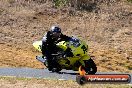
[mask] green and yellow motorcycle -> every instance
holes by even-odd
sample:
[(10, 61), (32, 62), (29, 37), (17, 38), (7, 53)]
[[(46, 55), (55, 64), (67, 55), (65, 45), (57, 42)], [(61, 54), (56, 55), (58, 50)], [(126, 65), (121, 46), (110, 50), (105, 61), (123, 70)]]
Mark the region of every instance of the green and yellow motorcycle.
[[(56, 44), (60, 49), (57, 53), (58, 54), (53, 54), (53, 56), (55, 56), (57, 62), (60, 66), (55, 69), (57, 70), (50, 70), (53, 72), (58, 72), (62, 70), (62, 69), (71, 70), (78, 71), (79, 67), (82, 66), (86, 73), (89, 74), (94, 74), (97, 72), (97, 68), (96, 65), (89, 55), (87, 54), (88, 46), (86, 43), (78, 38), (74, 38), (74, 36), (72, 39), (66, 42), (67, 41), (62, 41)], [(47, 68), (48, 66), (47, 61), (46, 57), (45, 57), (41, 55), (42, 56), (36, 56), (36, 59), (43, 63)], [(33, 45), (35, 48), (36, 49), (41, 52), (42, 45), (42, 41), (35, 41), (33, 44)], [(73, 57), (64, 57), (63, 54), (66, 50), (68, 48), (70, 48), (73, 54)]]

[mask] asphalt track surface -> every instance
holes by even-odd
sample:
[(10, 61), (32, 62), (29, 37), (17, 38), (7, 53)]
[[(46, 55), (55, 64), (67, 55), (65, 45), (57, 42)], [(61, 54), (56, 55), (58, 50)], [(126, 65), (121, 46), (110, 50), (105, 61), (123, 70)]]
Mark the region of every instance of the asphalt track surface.
[[(56, 73), (50, 72), (46, 69), (41, 69), (27, 68), (7, 68), (3, 67), (5, 68), (0, 68), (0, 76), (2, 76), (7, 77), (5, 76), (10, 77), (10, 76), (13, 77), (17, 77), (32, 78), (36, 78), (51, 79), (66, 80), (71, 80), (76, 81), (76, 79), (77, 71), (67, 70), (63, 70), (59, 73)], [(109, 72), (98, 72), (95, 74), (123, 74), (121, 73), (113, 72), (107, 73)], [(131, 76), (131, 80), (130, 84), (132, 84), (132, 73), (129, 75)], [(122, 73), (125, 74), (130, 74), (128, 73)]]

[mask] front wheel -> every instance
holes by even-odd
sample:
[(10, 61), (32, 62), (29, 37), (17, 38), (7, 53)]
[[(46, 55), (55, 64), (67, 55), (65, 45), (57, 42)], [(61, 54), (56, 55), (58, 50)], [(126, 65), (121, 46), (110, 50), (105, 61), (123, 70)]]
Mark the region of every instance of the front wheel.
[(86, 73), (91, 74), (95, 74), (97, 72), (97, 68), (96, 65), (92, 59), (90, 58), (91, 59), (87, 60), (84, 61), (85, 65), (84, 70), (85, 68)]
[(85, 84), (87, 81), (87, 79), (83, 76), (76, 76), (76, 82), (81, 85)]

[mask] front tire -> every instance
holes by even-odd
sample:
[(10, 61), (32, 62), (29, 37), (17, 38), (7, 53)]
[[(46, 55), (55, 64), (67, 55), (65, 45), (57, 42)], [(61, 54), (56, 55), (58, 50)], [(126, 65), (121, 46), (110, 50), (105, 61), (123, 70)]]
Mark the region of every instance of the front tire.
[(84, 70), (85, 68), (86, 73), (91, 74), (95, 74), (97, 72), (97, 68), (96, 65), (92, 59), (91, 58), (88, 60), (84, 61), (85, 65)]
[(84, 85), (87, 81), (85, 77), (83, 76), (76, 76), (76, 82), (81, 85)]

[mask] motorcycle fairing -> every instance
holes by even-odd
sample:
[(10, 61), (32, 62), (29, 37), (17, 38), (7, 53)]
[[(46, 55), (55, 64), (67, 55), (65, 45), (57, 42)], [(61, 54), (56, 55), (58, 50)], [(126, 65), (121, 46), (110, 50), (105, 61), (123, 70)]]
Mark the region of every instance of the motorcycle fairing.
[(41, 51), (42, 47), (42, 41), (35, 41), (33, 44), (33, 45), (35, 48), (37, 50), (41, 52), (43, 51)]

